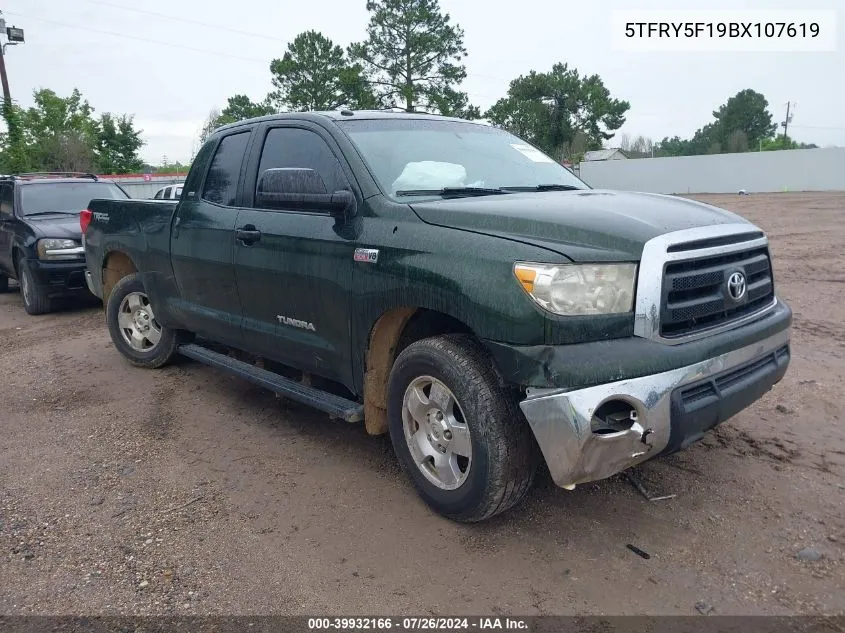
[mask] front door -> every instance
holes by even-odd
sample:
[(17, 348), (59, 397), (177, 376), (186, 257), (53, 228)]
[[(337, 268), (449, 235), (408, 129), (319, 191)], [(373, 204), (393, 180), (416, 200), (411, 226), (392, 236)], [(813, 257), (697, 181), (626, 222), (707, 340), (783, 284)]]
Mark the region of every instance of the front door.
[(173, 305), (187, 329), (217, 341), (237, 347), (242, 344), (242, 308), (236, 285), (233, 258), (235, 239), (235, 226), (238, 214), (239, 185), (244, 159), (251, 135), (251, 131), (243, 131), (223, 137), (217, 146), (205, 179), (180, 202), (173, 224), (171, 238), (171, 257), (175, 278), (179, 288), (179, 298)]
[[(240, 209), (236, 228), (243, 239), (236, 239), (235, 266), (237, 285), (244, 313), (244, 337), (247, 350), (352, 386), (349, 300), (354, 250), (354, 220), (342, 221), (325, 213), (286, 209), (261, 209), (253, 207)], [(311, 168), (321, 176), (328, 192), (351, 188), (350, 181), (329, 141), (314, 129), (285, 125), (266, 128), (259, 141), (262, 150), (253, 152), (245, 200), (253, 199), (258, 176), (269, 168)]]

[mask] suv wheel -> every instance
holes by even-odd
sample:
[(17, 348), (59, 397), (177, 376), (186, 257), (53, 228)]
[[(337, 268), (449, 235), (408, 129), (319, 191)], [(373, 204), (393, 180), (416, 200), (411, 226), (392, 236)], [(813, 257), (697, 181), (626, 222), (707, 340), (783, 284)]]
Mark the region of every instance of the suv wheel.
[(0, 274), (0, 293), (5, 293), (9, 291), (9, 280), (7, 276)]
[(424, 501), (437, 512), (453, 520), (472, 522), (483, 520), (508, 509), (520, 501), (531, 486), (538, 462), (538, 451), (529, 427), (514, 398), (501, 387), (482, 348), (471, 337), (450, 335), (425, 339), (409, 345), (397, 358), (391, 371), (388, 389), (388, 412), (391, 441), (401, 464)]
[(20, 286), (20, 290), (26, 312), (31, 315), (38, 315), (47, 313), (52, 310), (52, 303), (46, 293), (35, 284), (34, 279), (25, 258), (20, 256), (17, 263), (18, 281)]
[(106, 318), (110, 336), (117, 349), (134, 365), (147, 368), (158, 368), (170, 362), (177, 354), (177, 350), (180, 343), (180, 332), (159, 324), (139, 274), (135, 273), (120, 280), (114, 287), (108, 299), (106, 307)]

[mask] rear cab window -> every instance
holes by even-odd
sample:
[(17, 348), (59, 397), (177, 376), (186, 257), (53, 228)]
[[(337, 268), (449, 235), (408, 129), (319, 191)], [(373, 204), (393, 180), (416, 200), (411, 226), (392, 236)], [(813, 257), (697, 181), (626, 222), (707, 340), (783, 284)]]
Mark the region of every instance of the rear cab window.
[(224, 137), (220, 142), (213, 157), (206, 176), (201, 195), (202, 199), (215, 204), (226, 206), (236, 206), (237, 193), (239, 178), (244, 157), (251, 131), (247, 130)]

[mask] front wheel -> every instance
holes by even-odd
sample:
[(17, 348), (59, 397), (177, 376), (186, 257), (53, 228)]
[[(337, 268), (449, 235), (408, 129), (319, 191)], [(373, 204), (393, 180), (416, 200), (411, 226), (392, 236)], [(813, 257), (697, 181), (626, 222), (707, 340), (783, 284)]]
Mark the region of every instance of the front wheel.
[(180, 331), (162, 326), (158, 321), (139, 274), (135, 273), (122, 278), (113, 288), (106, 305), (106, 316), (109, 332), (113, 342), (119, 351), (134, 365), (146, 368), (158, 368), (170, 362), (176, 356), (180, 340)]
[(410, 344), (397, 358), (391, 371), (388, 389), (388, 412), (391, 441), (401, 464), (424, 501), (437, 512), (450, 519), (466, 522), (477, 522), (509, 509), (521, 500), (531, 486), (538, 462), (538, 451), (530, 430), (513, 396), (501, 388), (482, 347), (468, 336), (449, 335), (429, 338)]
[(49, 313), (52, 309), (52, 302), (47, 293), (36, 285), (34, 278), (25, 258), (20, 256), (17, 263), (18, 280), (25, 310), (29, 315), (38, 315)]

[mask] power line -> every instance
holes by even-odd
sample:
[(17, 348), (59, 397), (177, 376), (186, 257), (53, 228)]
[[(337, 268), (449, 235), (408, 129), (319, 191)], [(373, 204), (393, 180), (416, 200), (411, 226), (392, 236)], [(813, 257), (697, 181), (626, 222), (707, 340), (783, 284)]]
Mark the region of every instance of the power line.
[(234, 55), (216, 50), (197, 48), (175, 43), (144, 38), (132, 35), (77, 25), (36, 17), (30, 16), (16, 12), (6, 11), (6, 14), (53, 25), (108, 35), (124, 39), (136, 40), (145, 43), (192, 51), (201, 53), (214, 55), (247, 61), (259, 62), (265, 64), (269, 64), (268, 60), (248, 57), (238, 55)]
[[(114, 4), (103, 0), (86, 0), (87, 2), (115, 9), (128, 11), (140, 14), (147, 15), (163, 19), (176, 21), (229, 32), (245, 36), (261, 38), (276, 42), (287, 43), (287, 41), (280, 38), (259, 33), (214, 24), (197, 20), (175, 16), (157, 12)], [(512, 78), (510, 79), (482, 74), (472, 73), (466, 76), (510, 82)]]
[(792, 128), (805, 129), (809, 129), (832, 130), (845, 130), (845, 127), (829, 126), (823, 126), (801, 125), (791, 125)]
[(124, 10), (150, 16), (211, 28), (251, 37), (256, 37), (283, 43), (286, 41), (276, 37), (267, 35), (233, 28), (181, 17), (140, 9), (118, 5), (100, 0), (87, 0), (87, 2), (116, 9)]
[[(219, 50), (203, 49), (170, 42), (157, 40), (85, 26), (73, 24), (31, 16), (17, 12), (6, 11), (7, 14), (26, 19), (62, 27), (86, 31), (152, 44), (174, 48), (246, 61), (258, 62), (264, 64), (269, 64), (268, 59), (262, 59), (230, 54)], [(473, 95), (495, 100), (499, 98), (477, 93)], [(87, 1), (103, 4), (100, 0), (89, 0)], [(253, 35), (243, 30), (238, 33)], [(196, 24), (207, 26), (214, 26), (198, 22)], [(189, 22), (194, 22), (189, 20), (183, 20), (179, 18), (171, 18)], [(466, 76), (482, 77), (472, 74)], [(137, 11), (141, 13), (151, 13), (144, 11)]]

